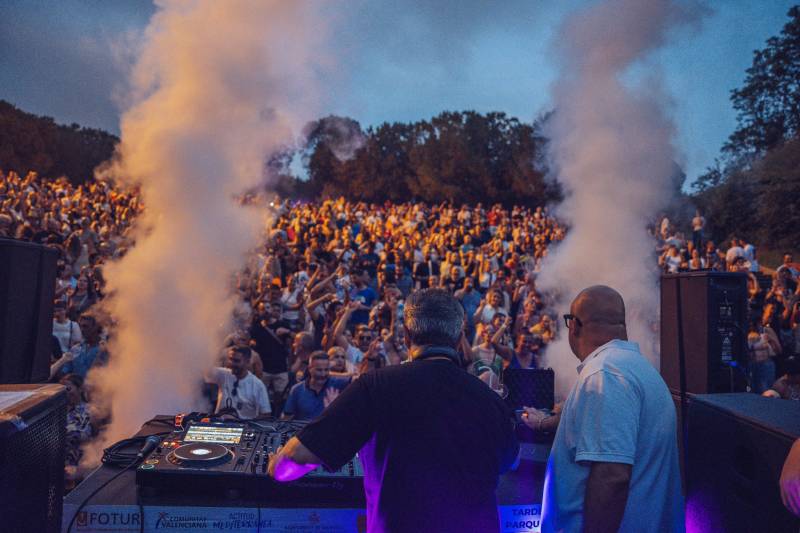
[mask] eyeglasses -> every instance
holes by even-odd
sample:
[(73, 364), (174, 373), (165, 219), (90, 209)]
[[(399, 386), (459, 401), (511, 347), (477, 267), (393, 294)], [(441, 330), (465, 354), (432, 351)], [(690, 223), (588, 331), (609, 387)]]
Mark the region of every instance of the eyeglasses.
[(580, 327), (582, 327), (582, 323), (580, 319), (576, 316), (572, 314), (564, 314), (563, 316), (565, 323), (565, 324), (568, 329), (572, 329), (572, 325), (571, 325), (573, 321)]

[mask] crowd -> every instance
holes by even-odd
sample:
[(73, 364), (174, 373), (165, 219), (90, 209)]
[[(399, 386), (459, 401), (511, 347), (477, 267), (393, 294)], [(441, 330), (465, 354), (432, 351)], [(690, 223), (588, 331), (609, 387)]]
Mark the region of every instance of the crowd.
[(719, 246), (704, 236), (706, 221), (698, 210), (691, 221), (692, 235), (689, 240), (665, 215), (653, 230), (653, 236), (659, 240), (659, 265), (665, 273), (707, 270), (726, 272), (739, 272), (747, 274), (748, 300), (747, 343), (750, 360), (750, 385), (755, 392), (792, 399), (800, 399), (800, 367), (794, 358), (800, 355), (800, 264), (795, 263), (792, 253), (785, 253), (780, 264), (772, 275), (767, 275), (759, 265), (756, 247), (742, 238), (732, 237), (727, 248)]
[[(540, 367), (545, 347), (556, 337), (559, 323), (550, 312), (548, 296), (537, 291), (536, 277), (551, 245), (564, 238), (566, 230), (543, 208), (407, 203), (366, 204), (339, 199), (310, 203), (275, 200), (273, 223), (231, 284), (238, 297), (219, 367), (210, 369), (205, 376), (213, 409), (246, 418), (267, 414), (296, 419), (313, 419), (353, 380), (371, 369), (400, 364), (409, 358), (401, 324), (405, 301), (411, 292), (425, 287), (441, 287), (454, 295), (465, 309), (465, 333), (458, 349), (466, 369), (503, 394), (502, 369)], [(23, 178), (11, 172), (0, 183), (0, 236), (42, 243), (58, 250), (51, 378), (67, 385), (70, 395), (68, 472), (80, 460), (79, 444), (98, 431), (98, 422), (91, 417), (83, 381), (92, 366), (105, 364), (109, 356), (104, 344), (112, 324), (94, 305), (104, 297), (103, 264), (122, 255), (132, 245), (130, 227), (144, 207), (137, 191), (95, 181), (76, 187), (64, 179), (42, 180), (32, 173)], [(750, 312), (749, 343), (755, 391), (768, 390), (776, 379), (776, 364), (783, 383), (776, 394), (800, 400), (800, 375), (786, 381), (785, 371), (796, 367), (789, 358), (800, 350), (800, 293), (797, 267), (789, 255), (766, 287), (754, 246), (735, 237), (726, 250), (704, 237), (705, 219), (698, 213), (691, 222), (692, 236), (688, 239), (666, 217), (652, 228), (658, 264), (666, 272), (706, 269), (749, 272)]]

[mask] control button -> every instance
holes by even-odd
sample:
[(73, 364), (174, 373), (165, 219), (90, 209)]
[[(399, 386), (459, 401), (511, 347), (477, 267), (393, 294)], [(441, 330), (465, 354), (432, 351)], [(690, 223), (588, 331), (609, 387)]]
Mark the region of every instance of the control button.
[(160, 460), (151, 458), (145, 461), (145, 464), (150, 465), (154, 465), (159, 463), (159, 461)]
[(141, 471), (142, 470), (151, 470), (155, 468), (155, 465), (153, 464), (144, 464), (140, 466)]

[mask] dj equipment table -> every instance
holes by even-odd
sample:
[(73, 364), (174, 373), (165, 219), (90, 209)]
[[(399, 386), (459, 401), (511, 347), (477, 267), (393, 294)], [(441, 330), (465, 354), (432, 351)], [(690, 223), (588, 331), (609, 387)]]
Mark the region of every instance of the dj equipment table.
[[(308, 500), (294, 504), (292, 500), (266, 503), (243, 495), (231, 494), (222, 489), (216, 495), (175, 488), (149, 495), (141, 488), (137, 490), (136, 471), (132, 469), (121, 475), (97, 493), (80, 511), (71, 530), (75, 532), (132, 532), (157, 530), (259, 532), (365, 532), (366, 516), (363, 506), (341, 504), (329, 506), (325, 504), (309, 505)], [(539, 531), (542, 493), (549, 444), (522, 443), (520, 466), (500, 477), (497, 494), (501, 531), (505, 533), (523, 533)], [(118, 473), (119, 469), (102, 465), (64, 499), (62, 531), (67, 531), (67, 527), (84, 499), (102, 484)], [(147, 423), (137, 435), (142, 436), (164, 431), (164, 426)]]

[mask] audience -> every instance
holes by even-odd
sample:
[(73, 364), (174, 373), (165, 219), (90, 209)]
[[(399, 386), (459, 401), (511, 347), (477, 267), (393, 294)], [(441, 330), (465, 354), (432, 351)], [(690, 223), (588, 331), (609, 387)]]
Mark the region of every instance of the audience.
[[(269, 414), (297, 419), (314, 418), (350, 382), (371, 369), (400, 364), (409, 360), (402, 329), (403, 304), (412, 291), (437, 286), (451, 292), (465, 308), (465, 333), (459, 349), (465, 368), (499, 392), (503, 368), (539, 368), (549, 343), (556, 339), (558, 322), (553, 320), (551, 295), (538, 292), (535, 281), (551, 245), (563, 239), (567, 230), (543, 208), (411, 203), (369, 204), (334, 198), (317, 202), (298, 202), (247, 195), (242, 203), (273, 202), (276, 218), (233, 281), (237, 302), (232, 318), (234, 328), (219, 366), (208, 371), (206, 379), (218, 386), (214, 408), (245, 419)], [(113, 330), (113, 318), (100, 313), (96, 304), (105, 297), (104, 264), (124, 255), (133, 244), (132, 224), (144, 208), (138, 190), (95, 180), (75, 187), (65, 179), (41, 180), (32, 172), (23, 178), (11, 171), (0, 183), (0, 236), (38, 242), (58, 251), (53, 328), (54, 348), (50, 377), (79, 390), (90, 368), (108, 361), (104, 343)], [(692, 232), (690, 240), (666, 216), (651, 227), (654, 244), (653, 263), (668, 273), (704, 270), (747, 272), (751, 330), (748, 335), (753, 391), (795, 399), (790, 356), (800, 355), (800, 267), (787, 252), (769, 285), (752, 244), (734, 236), (725, 250), (706, 238), (707, 221), (699, 211), (684, 226)]]

